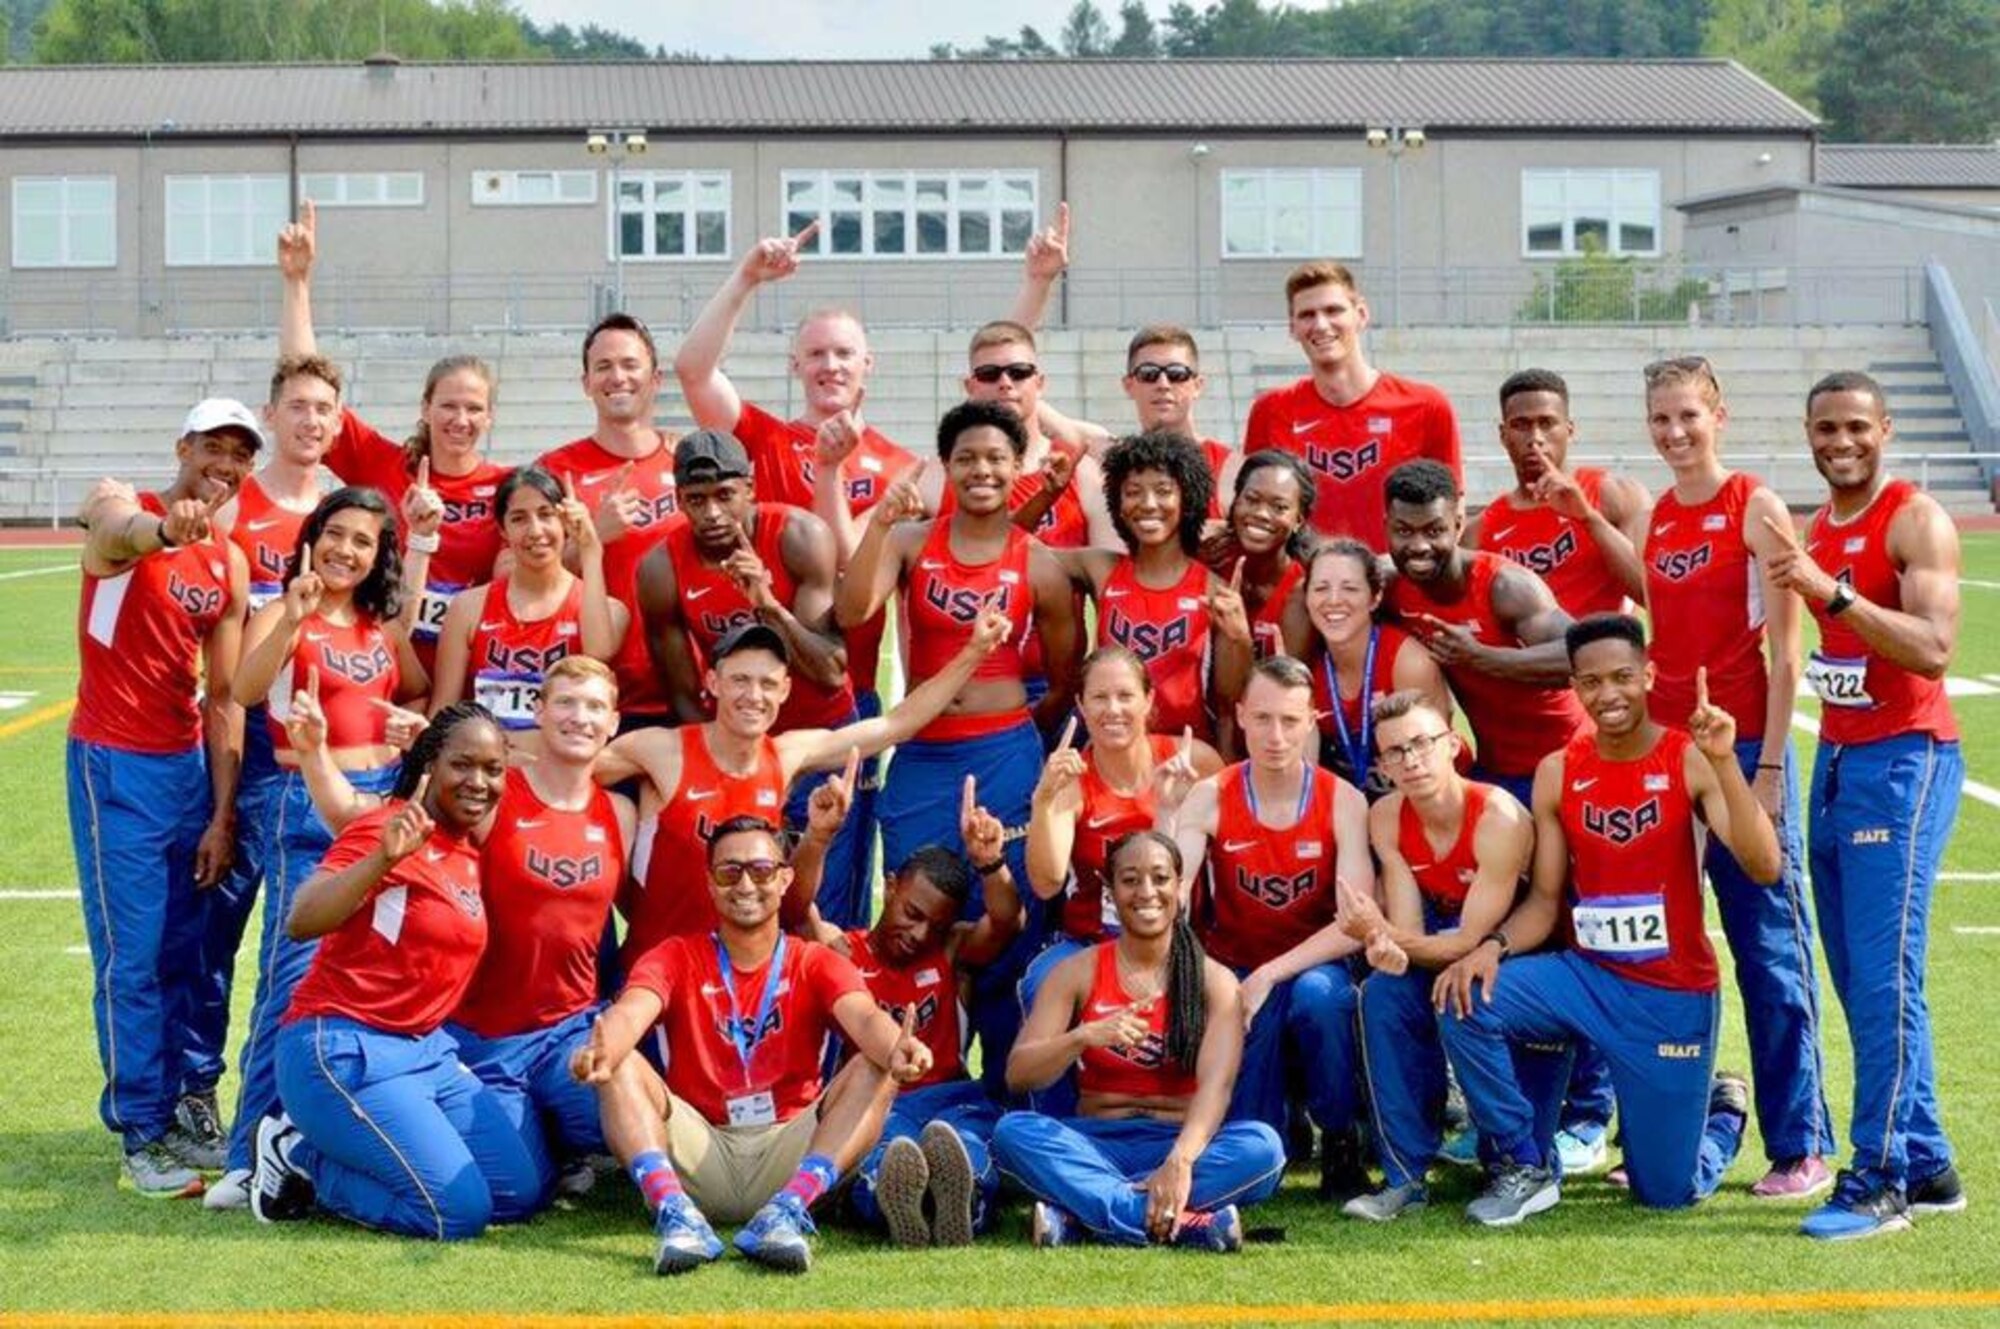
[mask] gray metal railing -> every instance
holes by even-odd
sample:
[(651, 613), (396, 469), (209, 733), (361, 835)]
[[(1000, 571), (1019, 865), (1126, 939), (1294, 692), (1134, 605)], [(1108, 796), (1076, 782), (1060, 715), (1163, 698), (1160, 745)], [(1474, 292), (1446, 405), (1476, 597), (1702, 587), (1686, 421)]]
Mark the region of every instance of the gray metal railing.
[[(2000, 448), (2000, 384), (1944, 265), (1934, 260), (1926, 263), (1926, 318), (1932, 343), (1975, 449)], [(1995, 472), (1989, 464), (1989, 477)]]

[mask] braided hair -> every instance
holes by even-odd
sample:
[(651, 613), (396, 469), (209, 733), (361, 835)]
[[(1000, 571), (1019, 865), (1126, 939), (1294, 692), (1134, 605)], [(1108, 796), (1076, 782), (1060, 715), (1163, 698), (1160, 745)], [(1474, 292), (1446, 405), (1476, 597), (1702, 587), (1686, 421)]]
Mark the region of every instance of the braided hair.
[(423, 775), (429, 772), (452, 733), (466, 723), (483, 722), (497, 727), (497, 720), (485, 706), (473, 701), (460, 701), (444, 707), (433, 716), (405, 755), (391, 791), (391, 797), (407, 800), (413, 797)]
[[(1177, 908), (1167, 961), (1166, 999), (1168, 1012), (1165, 1039), (1167, 1055), (1187, 1070), (1194, 1070), (1206, 1031), (1207, 1011), (1205, 984), (1206, 952), (1195, 935), (1186, 910)], [(1128, 849), (1139, 844), (1154, 844), (1165, 850), (1178, 882), (1183, 868), (1183, 859), (1175, 839), (1158, 830), (1147, 829), (1122, 835), (1110, 846), (1106, 861), (1112, 871)]]

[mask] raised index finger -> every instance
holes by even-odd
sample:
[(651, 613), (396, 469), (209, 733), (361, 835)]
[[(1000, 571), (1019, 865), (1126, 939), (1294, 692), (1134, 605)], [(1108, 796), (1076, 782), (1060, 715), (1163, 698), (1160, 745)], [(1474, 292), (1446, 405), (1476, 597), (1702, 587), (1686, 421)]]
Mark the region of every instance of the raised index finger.
[(569, 500), (577, 499), (573, 473), (565, 470), (561, 474), (561, 481), (565, 498)]
[(1192, 747), (1193, 737), (1191, 724), (1184, 727), (1178, 754), (1183, 759), (1191, 761), (1192, 757)]
[(1240, 556), (1236, 561), (1229, 580), (1230, 589), (1240, 592), (1245, 559)]
[(312, 198), (307, 197), (300, 200), (299, 219), (300, 225), (309, 233), (316, 231), (316, 203)]
[(419, 459), (415, 482), (418, 488), (431, 488), (431, 465), (429, 456), (426, 454)]
[(1057, 745), (1057, 751), (1069, 750), (1072, 746), (1078, 723), (1077, 715), (1072, 714), (1069, 718), (1064, 730)]
[(620, 467), (612, 487), (614, 491), (627, 489), (634, 467), (634, 462), (628, 460)]
[(1054, 223), (1055, 237), (1059, 243), (1066, 242), (1069, 234), (1070, 222), (1070, 209), (1067, 201), (1059, 201), (1057, 205)]
[(961, 821), (967, 820), (971, 817), (977, 806), (976, 779), (975, 775), (968, 773), (963, 783), (961, 805)]
[(795, 249), (802, 249), (809, 245), (817, 235), (820, 227), (820, 221), (816, 218), (791, 237), (791, 242)]
[(427, 796), (428, 787), (431, 779), (431, 772), (427, 769), (421, 776), (412, 794), (411, 803), (418, 807), (422, 808)]
[(1696, 685), (1697, 709), (1706, 709), (1709, 705), (1709, 698), (1706, 675), (1706, 667), (1702, 666), (1697, 668)]
[(312, 546), (309, 541), (300, 545), (298, 574), (302, 576), (312, 572)]
[(308, 696), (316, 703), (320, 700), (320, 673), (317, 664), (309, 666), (308, 670), (306, 691)]

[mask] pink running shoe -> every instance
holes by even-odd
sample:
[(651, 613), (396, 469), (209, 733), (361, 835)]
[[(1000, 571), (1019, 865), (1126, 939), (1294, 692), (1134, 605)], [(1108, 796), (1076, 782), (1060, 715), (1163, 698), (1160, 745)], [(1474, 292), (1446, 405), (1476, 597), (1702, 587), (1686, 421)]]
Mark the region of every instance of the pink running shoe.
[(1777, 1200), (1801, 1200), (1818, 1194), (1832, 1187), (1834, 1180), (1832, 1172), (1821, 1158), (1813, 1156), (1776, 1163), (1751, 1189), (1751, 1195), (1755, 1198)]

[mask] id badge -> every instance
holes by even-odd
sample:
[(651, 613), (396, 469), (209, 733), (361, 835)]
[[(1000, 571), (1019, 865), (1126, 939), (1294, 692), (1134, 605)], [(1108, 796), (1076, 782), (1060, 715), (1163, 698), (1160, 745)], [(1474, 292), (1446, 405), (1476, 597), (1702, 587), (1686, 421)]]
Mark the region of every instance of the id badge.
[(432, 583), (425, 586), (420, 596), (411, 631), (412, 638), (426, 642), (433, 642), (437, 640), (452, 599), (465, 586), (445, 583)]
[(1664, 897), (1660, 894), (1597, 897), (1576, 904), (1571, 914), (1579, 948), (1594, 955), (1623, 962), (1642, 962), (1663, 959), (1668, 955)]
[(1824, 705), (1857, 709), (1872, 708), (1875, 704), (1866, 687), (1867, 657), (1832, 657), (1815, 652), (1808, 657), (1803, 676)]
[(769, 1091), (761, 1091), (725, 1100), (730, 1127), (752, 1127), (774, 1125), (777, 1120), (773, 1096)]

